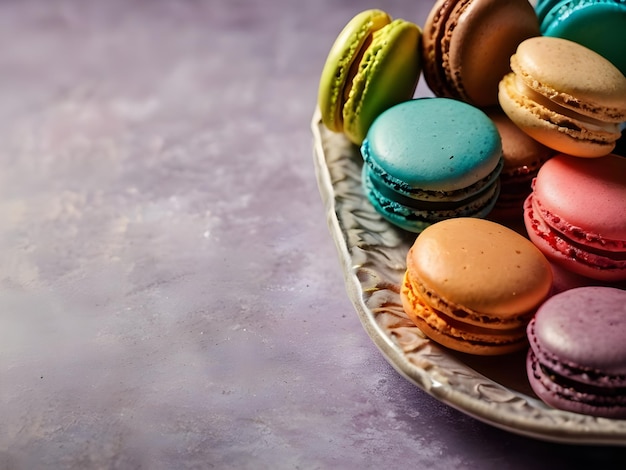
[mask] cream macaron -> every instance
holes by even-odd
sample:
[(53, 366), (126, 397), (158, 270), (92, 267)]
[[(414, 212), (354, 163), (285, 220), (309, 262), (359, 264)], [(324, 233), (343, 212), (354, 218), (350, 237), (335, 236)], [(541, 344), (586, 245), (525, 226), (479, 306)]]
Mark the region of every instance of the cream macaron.
[(547, 146), (563, 153), (581, 157), (599, 157), (611, 153), (620, 134), (619, 124), (626, 120), (626, 77), (609, 61), (595, 52), (577, 43), (565, 39), (552, 37), (534, 37), (521, 42), (511, 60), (512, 72), (504, 76), (499, 85), (499, 103), (511, 120), (530, 136)]

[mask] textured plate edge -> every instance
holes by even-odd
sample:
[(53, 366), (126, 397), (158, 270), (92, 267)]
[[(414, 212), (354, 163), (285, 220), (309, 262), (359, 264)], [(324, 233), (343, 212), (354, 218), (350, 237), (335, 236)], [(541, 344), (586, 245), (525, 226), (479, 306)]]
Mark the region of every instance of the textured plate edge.
[(497, 405), (482, 403), (434, 380), (427, 372), (410, 363), (402, 351), (376, 322), (372, 313), (365, 303), (361, 283), (356, 274), (349, 249), (348, 242), (339, 222), (335, 200), (335, 193), (330, 174), (323, 145), (322, 126), (319, 109), (315, 109), (310, 125), (313, 136), (313, 152), (316, 178), (323, 203), (328, 226), (340, 259), (347, 293), (367, 334), (393, 368), (401, 375), (438, 400), (482, 422), (515, 434), (546, 441), (565, 444), (626, 446), (626, 421), (624, 421), (624, 430), (603, 429), (601, 422), (611, 423), (617, 421), (588, 417), (558, 410), (537, 408), (536, 413), (546, 415), (555, 420), (581, 422), (582, 424), (565, 429), (560, 426), (531, 421), (520, 416), (503, 416)]

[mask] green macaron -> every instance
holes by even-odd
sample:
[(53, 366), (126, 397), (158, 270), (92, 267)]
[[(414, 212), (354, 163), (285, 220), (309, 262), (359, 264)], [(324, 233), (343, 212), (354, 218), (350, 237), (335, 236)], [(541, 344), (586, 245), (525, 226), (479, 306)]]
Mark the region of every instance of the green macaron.
[(421, 37), (421, 29), (413, 23), (399, 19), (392, 20), (388, 14), (380, 10), (373, 9), (361, 12), (351, 19), (336, 39), (327, 57), (320, 80), (318, 95), (318, 104), (323, 122), (328, 129), (337, 132), (343, 132), (349, 140), (358, 145), (362, 142), (370, 126), (376, 117), (389, 107), (412, 98), (421, 72), (419, 45)]

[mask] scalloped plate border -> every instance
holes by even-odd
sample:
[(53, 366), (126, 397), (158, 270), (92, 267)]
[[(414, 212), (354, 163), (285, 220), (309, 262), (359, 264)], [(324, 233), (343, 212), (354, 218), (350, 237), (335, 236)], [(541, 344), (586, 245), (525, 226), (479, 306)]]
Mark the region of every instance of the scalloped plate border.
[(405, 267), (405, 256), (415, 236), (397, 229), (380, 217), (363, 196), (361, 188), (361, 158), (357, 148), (342, 135), (328, 131), (321, 123), (319, 110), (315, 110), (311, 124), (313, 136), (315, 169), (319, 189), (325, 207), (328, 225), (340, 258), (348, 294), (358, 314), (363, 327), (389, 363), (404, 377), (437, 399), (483, 422), (514, 433), (548, 441), (576, 444), (626, 446), (626, 420), (611, 420), (561, 411), (550, 408), (534, 397), (522, 377), (523, 357), (512, 358), (518, 364), (517, 377), (501, 373), (515, 367), (498, 367), (506, 358), (477, 358), (449, 351), (426, 338), (407, 318), (400, 303), (399, 286)]

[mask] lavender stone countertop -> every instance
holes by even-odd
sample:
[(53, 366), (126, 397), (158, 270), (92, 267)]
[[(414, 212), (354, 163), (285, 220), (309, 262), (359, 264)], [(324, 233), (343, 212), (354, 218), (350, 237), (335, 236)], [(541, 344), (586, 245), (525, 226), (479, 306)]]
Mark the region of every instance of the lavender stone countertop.
[[(325, 469), (329, 468), (526, 469), (595, 465), (602, 469), (626, 460), (624, 449), (559, 445), (534, 440), (495, 429), (442, 404), (403, 378), (388, 364), (363, 329), (345, 291), (342, 272), (327, 225), (313, 167), (310, 124), (323, 61), (337, 33), (356, 12), (376, 5), (365, 1), (74, 0), (7, 0), (0, 2), (0, 354), (0, 469)], [(392, 15), (423, 24), (432, 2), (392, 0), (379, 4)]]

